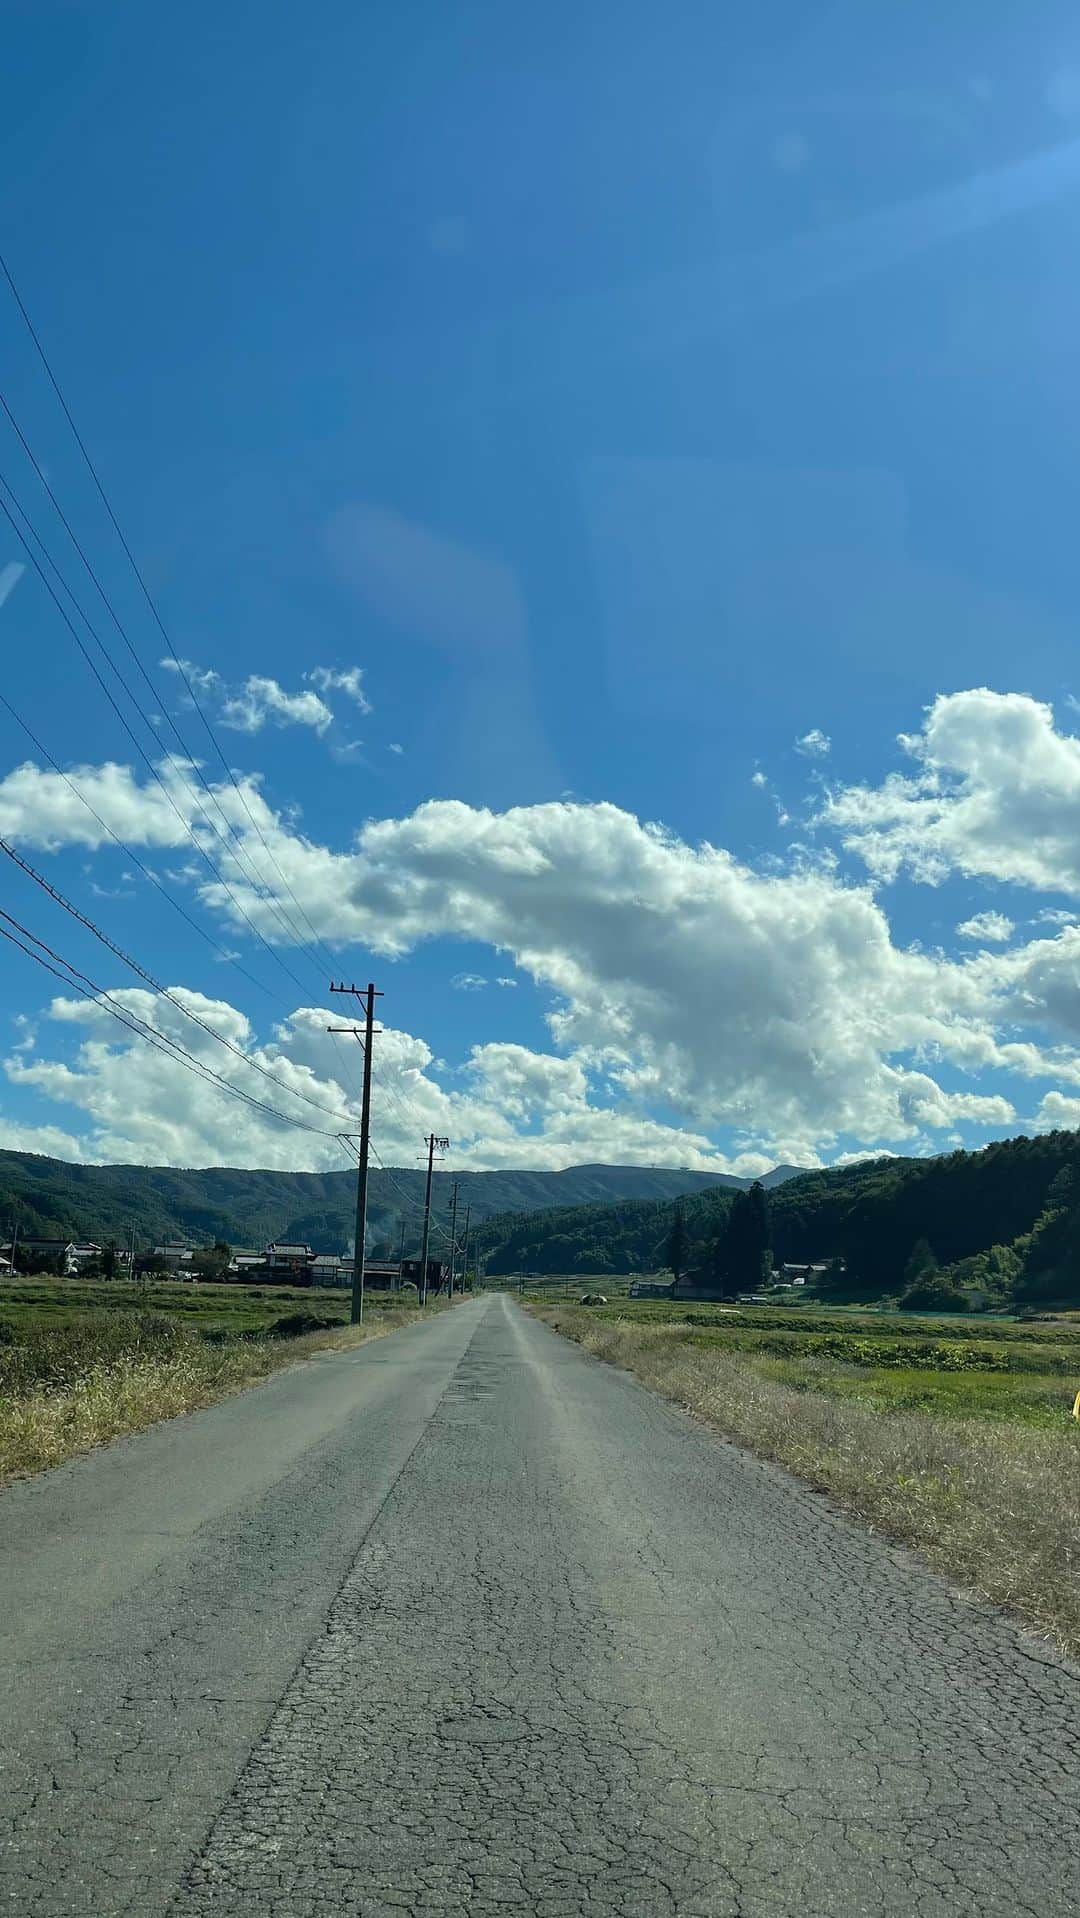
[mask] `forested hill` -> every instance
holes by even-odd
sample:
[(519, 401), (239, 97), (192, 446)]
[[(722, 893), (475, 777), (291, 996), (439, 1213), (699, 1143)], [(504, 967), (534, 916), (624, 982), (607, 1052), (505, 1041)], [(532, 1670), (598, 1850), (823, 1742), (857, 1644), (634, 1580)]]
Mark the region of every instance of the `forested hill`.
[[(1003, 1248), (989, 1265), (1032, 1295), (1041, 1290), (1080, 1298), (1080, 1134), (1062, 1132), (997, 1142), (978, 1152), (956, 1152), (934, 1159), (879, 1159), (849, 1167), (798, 1174), (767, 1194), (774, 1261), (846, 1261), (848, 1283), (866, 1298), (902, 1291), (914, 1251), (924, 1240), (935, 1265), (945, 1269)], [(491, 1274), (520, 1271), (606, 1273), (653, 1270), (662, 1266), (675, 1206), (671, 1201), (596, 1205), (488, 1220), (481, 1234)], [(734, 1194), (717, 1190), (696, 1193), (681, 1201), (693, 1265), (707, 1261), (723, 1229)], [(964, 1267), (957, 1282), (976, 1283), (988, 1263)], [(1067, 1268), (1076, 1246), (1076, 1277), (1070, 1278)]]
[[(315, 1174), (227, 1169), (183, 1170), (150, 1167), (78, 1165), (34, 1154), (0, 1152), (0, 1231), (6, 1233), (14, 1220), (24, 1235), (126, 1240), (134, 1225), (139, 1246), (170, 1240), (197, 1244), (221, 1238), (233, 1245), (258, 1248), (271, 1239), (301, 1238), (321, 1250), (340, 1251), (353, 1240), (356, 1173)], [(664, 1168), (589, 1165), (558, 1171), (438, 1172), (432, 1185), (435, 1219), (446, 1224), (453, 1180), (458, 1178), (461, 1220), (468, 1203), (477, 1222), (496, 1213), (614, 1199), (664, 1199), (720, 1185), (746, 1185), (715, 1174)], [(416, 1250), (424, 1196), (425, 1170), (414, 1167), (372, 1171), (369, 1190), (369, 1247), (385, 1240), (397, 1250), (404, 1215), (407, 1249)]]

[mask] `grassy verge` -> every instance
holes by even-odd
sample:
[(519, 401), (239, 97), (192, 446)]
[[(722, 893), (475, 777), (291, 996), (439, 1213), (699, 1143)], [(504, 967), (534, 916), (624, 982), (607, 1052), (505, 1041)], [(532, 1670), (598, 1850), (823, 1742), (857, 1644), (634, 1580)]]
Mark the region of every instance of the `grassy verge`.
[(0, 1482), (52, 1467), (79, 1453), (167, 1418), (197, 1409), (261, 1381), (295, 1360), (351, 1346), (419, 1319), (416, 1309), (386, 1306), (367, 1316), (362, 1329), (343, 1324), (294, 1337), (206, 1335), (166, 1313), (100, 1313), (56, 1326), (0, 1327)]
[(585, 1308), (542, 1305), (531, 1308), (546, 1322), (757, 1452), (778, 1461), (897, 1539), (916, 1546), (935, 1567), (972, 1592), (1007, 1607), (1073, 1654), (1080, 1653), (1080, 1427), (1069, 1415), (1069, 1393), (1079, 1386), (1056, 1373), (927, 1370), (852, 1364), (821, 1354), (783, 1357), (695, 1336), (693, 1327), (595, 1315)]

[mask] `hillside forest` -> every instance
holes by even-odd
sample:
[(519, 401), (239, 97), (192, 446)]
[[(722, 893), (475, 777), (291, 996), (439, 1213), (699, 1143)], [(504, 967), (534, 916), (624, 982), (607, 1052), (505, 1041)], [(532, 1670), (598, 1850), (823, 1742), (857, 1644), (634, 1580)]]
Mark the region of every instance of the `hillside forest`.
[(678, 1263), (684, 1271), (705, 1270), (745, 1289), (758, 1285), (769, 1268), (786, 1262), (829, 1264), (822, 1288), (839, 1300), (901, 1299), (914, 1310), (1053, 1303), (1080, 1305), (1080, 1137), (1071, 1131), (1021, 1137), (932, 1159), (883, 1158), (849, 1167), (802, 1173), (769, 1192), (715, 1190), (689, 1194), (675, 1201), (589, 1205), (488, 1220), (478, 1235), (490, 1274), (515, 1272), (605, 1274), (655, 1271)]

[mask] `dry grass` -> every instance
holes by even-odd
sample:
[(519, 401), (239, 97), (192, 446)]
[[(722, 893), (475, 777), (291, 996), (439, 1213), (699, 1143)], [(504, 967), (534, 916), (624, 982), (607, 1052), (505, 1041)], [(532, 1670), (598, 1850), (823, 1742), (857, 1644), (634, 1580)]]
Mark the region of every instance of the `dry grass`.
[(112, 1322), (106, 1331), (90, 1322), (80, 1343), (73, 1328), (0, 1349), (0, 1482), (53, 1467), (79, 1453), (178, 1414), (190, 1412), (261, 1381), (289, 1364), (324, 1352), (346, 1348), (418, 1320), (419, 1312), (404, 1307), (383, 1309), (358, 1329), (347, 1325), (293, 1339), (227, 1339), (212, 1343), (190, 1328), (170, 1320), (132, 1315), (125, 1326)]
[(549, 1307), (538, 1312), (548, 1323), (750, 1448), (779, 1462), (922, 1554), (962, 1587), (1008, 1608), (1073, 1654), (1080, 1653), (1080, 1427), (1070, 1424), (1050, 1430), (1012, 1423), (965, 1422), (908, 1411), (884, 1412), (808, 1389), (796, 1389), (762, 1375), (745, 1356), (680, 1340), (679, 1327), (597, 1322), (586, 1310)]

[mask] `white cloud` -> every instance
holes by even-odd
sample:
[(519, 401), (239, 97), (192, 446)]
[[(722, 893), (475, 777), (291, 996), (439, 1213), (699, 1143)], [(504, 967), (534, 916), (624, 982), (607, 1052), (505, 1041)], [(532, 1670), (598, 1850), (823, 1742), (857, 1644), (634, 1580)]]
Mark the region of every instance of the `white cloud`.
[(213, 669), (203, 669), (190, 660), (168, 656), (160, 658), (159, 667), (170, 673), (183, 678), (190, 684), (208, 692), (221, 683), (218, 675)]
[(34, 1153), (76, 1162), (83, 1160), (85, 1155), (84, 1141), (74, 1135), (55, 1126), (26, 1124), (0, 1114), (0, 1149), (15, 1152)]
[(305, 673), (304, 678), (312, 684), (322, 693), (341, 691), (366, 715), (373, 710), (363, 686), (364, 669), (358, 666), (341, 669), (318, 666)]
[(403, 755), (404, 749), (400, 743), (396, 742), (390, 742), (388, 746), (388, 750), (395, 755)]
[(796, 750), (805, 756), (822, 758), (831, 752), (831, 740), (820, 728), (814, 728), (796, 740)]
[(504, 988), (517, 988), (518, 981), (514, 977), (498, 976), (495, 982), (497, 986)]
[[(868, 888), (844, 884), (828, 863), (756, 872), (712, 845), (693, 846), (608, 804), (552, 803), (493, 812), (454, 801), (430, 801), (406, 817), (370, 821), (344, 851), (302, 838), (249, 780), (243, 789), (259, 826), (304, 910), (328, 940), (392, 958), (432, 938), (484, 942), (553, 995), (549, 1020), (556, 1051), (616, 1091), (621, 1115), (574, 1122), (578, 1146), (614, 1147), (623, 1123), (643, 1147), (650, 1107), (678, 1115), (689, 1152), (709, 1153), (709, 1133), (722, 1124), (742, 1131), (744, 1154), (803, 1161), (854, 1145), (922, 1147), (927, 1128), (1011, 1124), (1012, 1106), (998, 1085), (978, 1078), (1006, 1073), (1080, 1087), (1080, 928), (1005, 951), (985, 950), (957, 960), (896, 945), (882, 905)], [(23, 767), (0, 784), (0, 823), (13, 814), (39, 843), (90, 842), (86, 820), (53, 776)], [(122, 768), (86, 774), (126, 822), (129, 839), (175, 834), (177, 821)], [(282, 927), (226, 848), (217, 847), (238, 900), (270, 941), (281, 941)], [(223, 888), (199, 879), (200, 897), (242, 932)], [(506, 1164), (523, 1143), (496, 1120), (489, 1148)], [(971, 1077), (971, 1090), (945, 1091), (933, 1071), (940, 1061)], [(219, 794), (243, 840), (251, 830), (234, 795)], [(660, 1127), (656, 1149), (671, 1150), (671, 1129)]]
[(766, 788), (768, 784), (767, 775), (760, 769), (756, 769), (751, 776), (751, 782), (755, 787), (762, 788)]
[[(217, 722), (234, 730), (252, 734), (261, 731), (268, 722), (279, 726), (296, 725), (308, 728), (321, 737), (334, 725), (335, 714), (323, 695), (339, 691), (365, 714), (372, 710), (363, 685), (363, 669), (358, 666), (339, 668), (316, 666), (302, 676), (316, 689), (289, 693), (274, 677), (252, 673), (239, 685), (229, 686), (213, 669), (205, 669), (186, 659), (180, 661), (168, 656), (158, 662), (163, 669), (184, 679), (201, 693), (214, 696), (219, 702)], [(337, 748), (340, 755), (350, 751), (348, 743)]]
[(1046, 1093), (1041, 1101), (1036, 1119), (1036, 1125), (1039, 1130), (1071, 1130), (1080, 1128), (1080, 1097), (1067, 1097), (1056, 1091)]
[(956, 935), (970, 940), (994, 943), (1007, 943), (1015, 932), (1015, 923), (1005, 915), (995, 910), (985, 910), (956, 925)]
[(878, 786), (842, 787), (830, 795), (820, 820), (841, 832), (845, 844), (880, 880), (892, 880), (905, 869), (918, 880), (935, 885), (953, 871), (1055, 892), (1080, 893), (1080, 738), (1057, 730), (1050, 707), (1022, 693), (1000, 694), (984, 688), (939, 697), (928, 711), (922, 730), (899, 741), (920, 768), (913, 776), (890, 775)]
[(333, 711), (315, 692), (287, 693), (274, 678), (251, 674), (239, 690), (226, 697), (219, 714), (219, 723), (236, 730), (251, 733), (260, 731), (268, 719), (279, 725), (294, 724), (311, 728), (321, 735), (333, 724)]
[(472, 992), (485, 988), (489, 983), (486, 977), (472, 972), (459, 972), (452, 977), (450, 981), (451, 987), (456, 990)]
[[(588, 1059), (541, 1054), (511, 1043), (475, 1046), (456, 1090), (446, 1091), (434, 1075), (441, 1067), (422, 1040), (390, 1027), (381, 1030), (372, 1100), (372, 1131), (383, 1163), (411, 1165), (425, 1131), (450, 1137), (453, 1165), (555, 1169), (575, 1163), (600, 1161), (742, 1171), (747, 1155), (727, 1159), (703, 1136), (593, 1102)], [(25, 1057), (15, 1050), (2, 1062), (9, 1081), (81, 1112), (90, 1126), (85, 1138), (51, 1127), (20, 1126), (0, 1119), (0, 1144), (90, 1161), (327, 1170), (346, 1162), (338, 1139), (296, 1130), (205, 1085), (180, 1063), (119, 1027), (99, 1002), (60, 998), (48, 1007), (48, 1018), (76, 1039), (74, 1058)], [(275, 1087), (148, 991), (119, 988), (112, 994), (130, 1013), (183, 1044), (227, 1081), (331, 1131), (339, 1108), (347, 1120), (356, 1091), (343, 1085), (352, 1062), (338, 1052), (326, 1028), (335, 1018), (323, 1008), (299, 1008), (276, 1028), (269, 1042), (258, 1042), (245, 1016), (227, 1003), (174, 987), (174, 994), (282, 1083)], [(288, 1091), (288, 1087), (331, 1109), (323, 1117)], [(140, 1096), (130, 1097), (136, 1077)]]

